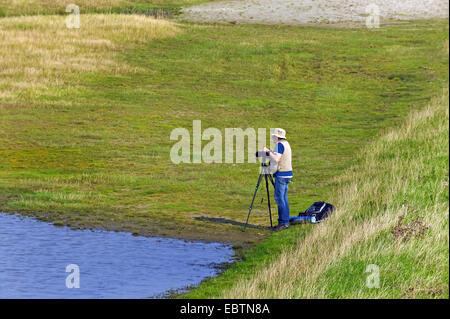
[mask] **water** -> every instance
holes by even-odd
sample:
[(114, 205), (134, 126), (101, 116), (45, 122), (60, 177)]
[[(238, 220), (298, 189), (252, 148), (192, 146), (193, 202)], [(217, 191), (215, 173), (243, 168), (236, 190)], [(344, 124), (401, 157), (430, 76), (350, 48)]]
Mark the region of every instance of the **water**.
[[(218, 271), (215, 265), (232, 260), (233, 252), (229, 245), (217, 243), (189, 242), (177, 239), (152, 238), (133, 236), (129, 233), (85, 230), (72, 230), (67, 227), (56, 227), (51, 224), (0, 212), (0, 298), (142, 298), (157, 297), (169, 290), (175, 290), (200, 283), (204, 278), (216, 275)], [(76, 269), (65, 269), (70, 264), (77, 265), (79, 272), (78, 282)], [(67, 288), (66, 283), (70, 286), (79, 283), (79, 288)]]

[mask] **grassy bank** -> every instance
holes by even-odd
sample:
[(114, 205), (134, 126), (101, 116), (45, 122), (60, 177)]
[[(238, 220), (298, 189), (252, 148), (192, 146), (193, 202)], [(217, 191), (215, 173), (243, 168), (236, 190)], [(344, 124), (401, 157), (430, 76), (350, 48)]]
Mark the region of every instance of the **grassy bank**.
[(80, 9), (80, 13), (124, 13), (147, 14), (153, 15), (156, 14), (155, 9), (163, 9), (175, 13), (183, 6), (199, 4), (208, 0), (94, 0), (76, 0), (78, 1), (66, 0), (7, 0), (0, 2), (0, 17), (36, 15), (51, 15), (57, 14), (61, 15), (66, 14), (66, 7), (70, 4), (75, 3)]
[[(169, 139), (172, 129), (181, 127), (192, 130), (192, 120), (201, 120), (203, 129), (214, 126), (223, 133), (225, 128), (285, 128), (294, 152), (293, 158), (295, 177), (290, 187), (290, 203), (294, 214), (317, 200), (327, 200), (336, 183), (331, 180), (351, 165), (359, 149), (385, 128), (398, 124), (410, 110), (423, 107), (434, 93), (448, 84), (448, 21), (424, 21), (373, 29), (332, 29), (264, 26), (175, 24), (143, 17), (111, 15), (81, 15), (81, 29), (65, 29), (63, 16), (10, 17), (0, 19), (1, 72), (0, 85), (0, 210), (27, 214), (74, 228), (97, 227), (155, 235), (244, 242), (252, 244), (270, 235), (269, 231), (256, 227), (241, 231), (259, 172), (257, 164), (175, 164), (170, 161), (170, 150), (175, 142)], [(268, 226), (268, 218), (263, 203), (254, 209), (250, 223), (255, 226)]]
[[(210, 280), (182, 297), (257, 298), (449, 298), (449, 140), (449, 101), (448, 88), (442, 94), (432, 100), (424, 109), (412, 112), (401, 126), (386, 133), (365, 148), (358, 156), (355, 164), (337, 179), (337, 192), (330, 198), (337, 207), (335, 214), (324, 223), (310, 226), (306, 235), (297, 237), (301, 226), (295, 226), (272, 237), (257, 249), (248, 252), (246, 260), (226, 271), (221, 277)], [(280, 251), (276, 258), (266, 254)]]

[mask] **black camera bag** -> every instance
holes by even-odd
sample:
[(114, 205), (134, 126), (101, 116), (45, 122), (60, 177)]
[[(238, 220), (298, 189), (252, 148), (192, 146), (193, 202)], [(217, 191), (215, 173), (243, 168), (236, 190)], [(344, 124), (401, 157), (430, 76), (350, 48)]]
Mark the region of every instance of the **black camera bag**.
[(335, 207), (331, 204), (322, 201), (320, 202), (315, 202), (304, 212), (300, 212), (298, 216), (302, 216), (315, 217), (316, 221), (316, 222), (320, 222), (328, 217), (335, 209)]

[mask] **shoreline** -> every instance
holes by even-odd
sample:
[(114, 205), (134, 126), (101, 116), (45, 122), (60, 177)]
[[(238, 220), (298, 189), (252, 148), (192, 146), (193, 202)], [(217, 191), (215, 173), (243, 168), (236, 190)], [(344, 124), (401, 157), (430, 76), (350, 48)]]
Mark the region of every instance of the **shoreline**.
[(126, 232), (136, 236), (159, 238), (167, 238), (183, 240), (189, 242), (220, 243), (235, 246), (242, 246), (243, 250), (251, 248), (267, 239), (270, 235), (272, 231), (267, 228), (266, 236), (256, 236), (253, 234), (236, 230), (230, 234), (225, 233), (219, 234), (205, 232), (200, 234), (194, 228), (192, 231), (181, 234), (179, 232), (162, 229), (160, 233), (147, 231), (143, 225), (132, 221), (126, 224), (112, 223), (108, 224), (103, 222), (100, 224), (92, 223), (88, 224), (86, 223), (80, 224), (62, 223), (58, 218), (52, 218), (52, 214), (44, 213), (34, 213), (26, 211), (9, 211), (0, 208), (0, 213), (32, 218), (37, 221), (49, 223), (56, 227), (67, 227), (73, 230), (82, 230), (118, 232)]

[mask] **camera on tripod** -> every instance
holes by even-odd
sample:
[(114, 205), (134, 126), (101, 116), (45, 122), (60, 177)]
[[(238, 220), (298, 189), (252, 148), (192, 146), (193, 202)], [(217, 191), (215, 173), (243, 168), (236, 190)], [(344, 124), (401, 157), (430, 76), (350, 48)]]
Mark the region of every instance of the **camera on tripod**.
[(255, 155), (257, 157), (270, 157), (270, 152), (258, 151), (257, 151)]
[(268, 168), (270, 165), (270, 152), (258, 151), (257, 151), (255, 155), (258, 158), (260, 158), (261, 164), (261, 168), (264, 172), (264, 174), (270, 174), (269, 170), (268, 172)]
[[(270, 152), (261, 151), (257, 151), (255, 156), (262, 159), (261, 164), (261, 169), (257, 183), (249, 210), (246, 222), (243, 230), (245, 231), (248, 224), (249, 219), (257, 192), (263, 179), (265, 180), (265, 184), (269, 214), (270, 222), (270, 227), (273, 227), (272, 221), (272, 217), (270, 201), (269, 182), (274, 188), (275, 184), (272, 175), (273, 166), (270, 160)], [(276, 168), (276, 161), (275, 163), (274, 163)]]

